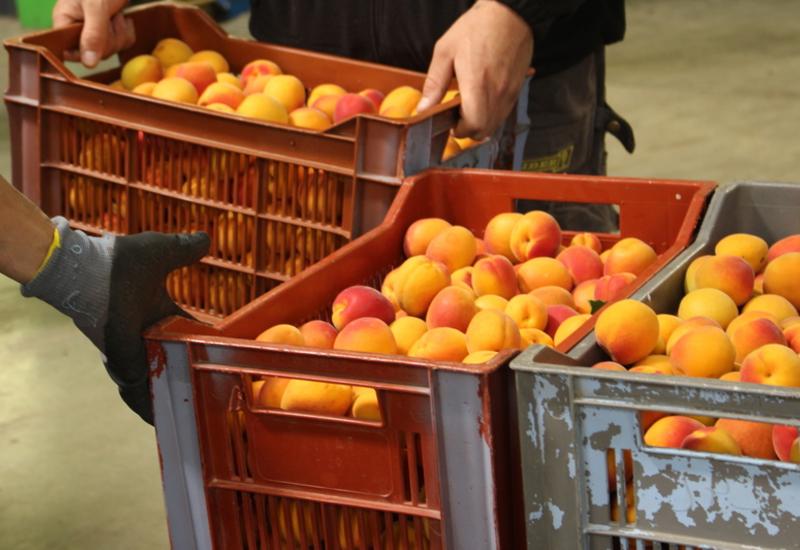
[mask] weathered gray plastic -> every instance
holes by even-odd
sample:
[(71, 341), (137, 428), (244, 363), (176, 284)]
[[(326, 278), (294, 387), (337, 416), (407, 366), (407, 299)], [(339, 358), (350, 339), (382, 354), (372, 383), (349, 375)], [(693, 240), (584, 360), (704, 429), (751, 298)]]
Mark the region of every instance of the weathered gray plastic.
[[(738, 418), (800, 427), (800, 390), (700, 379), (611, 372), (585, 368), (605, 358), (591, 332), (567, 356), (540, 346), (531, 347), (510, 363), (515, 372), (528, 548), (671, 548), (683, 547), (737, 548), (800, 548), (800, 465), (742, 457), (643, 446), (638, 411), (669, 411), (678, 414)], [(727, 234), (742, 232), (757, 234), (770, 242), (800, 231), (800, 185), (772, 183), (740, 183), (717, 189), (694, 243), (634, 295), (660, 312), (675, 311), (683, 291), (684, 273), (694, 257), (713, 252), (716, 242)], [(633, 523), (611, 521), (607, 457), (608, 449), (615, 449), (617, 497), (624, 511), (625, 493), (623, 450), (631, 450), (636, 517)]]

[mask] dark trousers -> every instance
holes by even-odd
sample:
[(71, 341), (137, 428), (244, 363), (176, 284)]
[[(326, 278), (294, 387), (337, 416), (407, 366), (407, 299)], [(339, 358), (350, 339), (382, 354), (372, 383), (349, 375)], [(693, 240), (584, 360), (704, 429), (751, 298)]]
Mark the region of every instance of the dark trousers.
[[(528, 111), (531, 125), (523, 161), (523, 170), (541, 172), (605, 175), (606, 168), (605, 133), (611, 133), (619, 139), (628, 151), (632, 151), (634, 146), (633, 133), (628, 123), (614, 112), (605, 102), (605, 77), (604, 50), (602, 48), (572, 67), (558, 73), (533, 80), (530, 87)], [(618, 213), (612, 205), (591, 205), (576, 203), (547, 203), (536, 201), (523, 201), (518, 208), (522, 211), (537, 209), (549, 211), (566, 230), (614, 232), (618, 230)]]

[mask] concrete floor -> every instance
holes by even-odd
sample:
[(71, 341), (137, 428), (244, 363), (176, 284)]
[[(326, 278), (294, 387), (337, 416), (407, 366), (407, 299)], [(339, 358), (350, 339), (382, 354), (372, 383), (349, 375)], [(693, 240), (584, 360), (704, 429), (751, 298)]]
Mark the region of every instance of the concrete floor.
[[(169, 547), (153, 431), (127, 410), (117, 396), (92, 347), (66, 319), (40, 302), (22, 299), (15, 284), (0, 277), (0, 521), (0, 548), (31, 549), (153, 549)], [(638, 149), (631, 157), (609, 138), (609, 172), (618, 175), (708, 179), (724, 182), (746, 179), (800, 181), (796, 128), (800, 115), (800, 36), (796, 31), (800, 4), (794, 0), (629, 0), (628, 38), (608, 52), (608, 94), (610, 103), (635, 125)], [(7, 124), (0, 120), (0, 173), (9, 178)], [(0, 19), (0, 37), (20, 34), (15, 21)], [(236, 34), (246, 35), (244, 18), (230, 25)], [(6, 57), (0, 58), (0, 79), (7, 79)]]

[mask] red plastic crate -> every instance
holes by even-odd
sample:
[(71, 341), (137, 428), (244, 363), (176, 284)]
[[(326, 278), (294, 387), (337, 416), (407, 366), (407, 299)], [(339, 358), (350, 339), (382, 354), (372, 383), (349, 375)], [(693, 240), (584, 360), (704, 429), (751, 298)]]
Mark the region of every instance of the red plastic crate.
[[(438, 164), (450, 129), (458, 121), (458, 100), (401, 121), (366, 114), (346, 120), (323, 131), (304, 130), (111, 89), (105, 84), (119, 78), (119, 68), (80, 80), (62, 61), (64, 52), (78, 48), (79, 25), (4, 41), (9, 54), (10, 82), (5, 98), (10, 120), (14, 184), (50, 215), (63, 214), (76, 227), (95, 234), (105, 231), (125, 234), (148, 230), (171, 232), (205, 229), (212, 235), (212, 248), (200, 267), (171, 276), (170, 293), (183, 307), (207, 319), (223, 317), (326, 256), (362, 232), (381, 223), (403, 177)], [(165, 3), (132, 9), (128, 14), (136, 29), (137, 43), (120, 55), (121, 62), (150, 51), (164, 37), (179, 37), (193, 48), (219, 51), (237, 73), (249, 60), (269, 58), (310, 87), (333, 80), (351, 91), (371, 87), (388, 91), (402, 84), (422, 88), (424, 74), (228, 37), (207, 14), (196, 8)], [(496, 138), (448, 161), (452, 166), (478, 165), (491, 168), (496, 160), (511, 168), (515, 132), (524, 142), (527, 116), (522, 105), (511, 117), (506, 128)]]
[[(702, 183), (473, 171), (457, 172), (431, 171), (405, 182), (383, 225), (211, 328), (181, 318), (167, 321), (147, 335), (153, 360), (153, 388), (160, 448), (170, 450), (164, 461), (164, 479), (184, 476), (174, 462), (188, 463), (195, 452), (203, 472), (193, 482), (201, 485), (209, 524), (201, 527), (217, 548), (278, 548), (280, 543), (329, 548), (391, 548), (382, 536), (392, 525), (414, 525), (415, 548), (517, 548), (521, 541), (514, 529), (522, 525), (520, 487), (513, 426), (509, 413), (507, 364), (515, 353), (506, 351), (485, 364), (475, 366), (387, 356), (269, 345), (252, 340), (266, 328), (279, 323), (297, 324), (316, 318), (328, 318), (332, 301), (341, 289), (354, 284), (379, 285), (383, 275), (403, 261), (402, 242), (407, 227), (418, 218), (437, 216), (479, 232), (496, 213), (514, 210), (515, 201), (525, 199), (612, 203), (620, 206), (621, 234), (601, 236), (606, 244), (628, 235), (646, 239), (660, 254), (656, 270), (689, 244), (712, 184)], [(249, 388), (254, 376), (281, 376), (377, 388), (383, 420), (375, 422), (272, 410), (254, 406)], [(284, 540), (268, 505), (280, 497), (313, 510), (313, 527), (303, 540)], [(347, 511), (357, 518), (359, 541), (373, 544), (340, 543), (330, 510)], [(167, 501), (177, 518), (182, 506), (168, 489)], [(173, 538), (194, 527), (172, 525)], [(192, 392), (180, 398), (172, 390), (178, 384)]]

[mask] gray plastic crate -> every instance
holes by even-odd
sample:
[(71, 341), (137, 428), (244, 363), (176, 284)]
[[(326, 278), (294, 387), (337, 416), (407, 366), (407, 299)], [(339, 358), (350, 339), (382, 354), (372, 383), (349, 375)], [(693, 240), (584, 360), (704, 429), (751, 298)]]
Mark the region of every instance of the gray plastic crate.
[[(773, 461), (644, 446), (639, 420), (639, 411), (668, 411), (678, 414), (736, 418), (800, 427), (800, 390), (702, 379), (600, 371), (586, 367), (607, 358), (591, 333), (565, 355), (540, 346), (532, 347), (511, 362), (515, 372), (528, 548), (694, 548), (800, 548), (800, 465)], [(712, 252), (717, 241), (729, 233), (748, 231), (771, 242), (800, 231), (800, 185), (771, 183), (740, 183), (718, 189), (712, 199), (695, 243), (632, 296), (661, 312), (674, 312), (682, 296), (685, 270), (694, 258)], [(623, 450), (630, 452), (636, 517), (630, 524), (625, 517), (625, 463)], [(616, 498), (609, 488), (608, 460), (616, 463)], [(610, 519), (613, 497), (622, 510), (620, 523)]]

